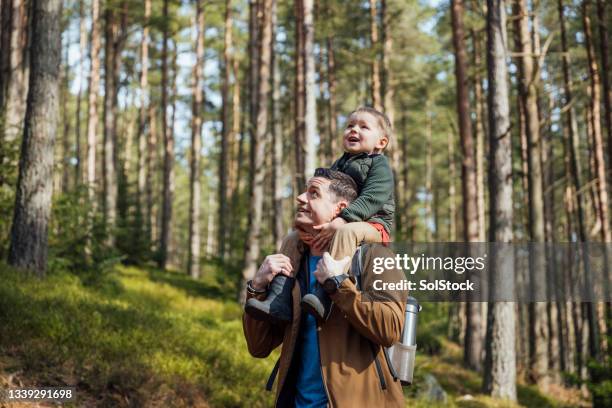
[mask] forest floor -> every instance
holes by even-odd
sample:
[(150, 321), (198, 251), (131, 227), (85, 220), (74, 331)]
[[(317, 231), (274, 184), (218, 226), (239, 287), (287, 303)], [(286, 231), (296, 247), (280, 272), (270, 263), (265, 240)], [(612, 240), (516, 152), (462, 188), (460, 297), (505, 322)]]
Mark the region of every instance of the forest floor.
[[(64, 406), (231, 407), (271, 407), (273, 396), (264, 390), (265, 383), (277, 357), (278, 351), (266, 359), (254, 359), (248, 354), (241, 327), (241, 308), (234, 300), (235, 284), (223, 279), (217, 271), (205, 270), (202, 281), (195, 281), (184, 275), (147, 268), (116, 266), (106, 273), (78, 275), (60, 272), (51, 273), (45, 280), (25, 277), (0, 263), (0, 388), (70, 386), (76, 388), (77, 401)], [(519, 404), (502, 403), (480, 394), (480, 375), (463, 367), (460, 347), (437, 334), (442, 317), (424, 314), (420, 325), (422, 346), (417, 361), (415, 386), (405, 388), (407, 406), (428, 407), (555, 407), (588, 406), (575, 391), (560, 388), (554, 392), (555, 397), (540, 394), (533, 386), (519, 385)], [(446, 394), (445, 402), (433, 402), (424, 396), (432, 382), (441, 386)], [(0, 403), (0, 407), (28, 405)]]

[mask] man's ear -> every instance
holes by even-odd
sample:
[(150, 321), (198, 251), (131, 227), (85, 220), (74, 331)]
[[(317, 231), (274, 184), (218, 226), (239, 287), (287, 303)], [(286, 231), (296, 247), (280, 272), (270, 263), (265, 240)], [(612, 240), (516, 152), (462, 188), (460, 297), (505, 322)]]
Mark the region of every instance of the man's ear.
[(349, 204), (346, 200), (342, 199), (336, 205), (336, 216), (345, 208), (347, 208)]

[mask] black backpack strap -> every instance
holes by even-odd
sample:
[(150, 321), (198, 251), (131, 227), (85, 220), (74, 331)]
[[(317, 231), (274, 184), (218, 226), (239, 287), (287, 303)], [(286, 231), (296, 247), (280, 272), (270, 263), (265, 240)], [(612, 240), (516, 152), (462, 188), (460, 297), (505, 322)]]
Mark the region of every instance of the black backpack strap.
[(266, 385), (266, 390), (268, 391), (272, 391), (273, 385), (277, 374), (279, 369), (280, 361), (280, 357), (279, 357), (271, 373)]

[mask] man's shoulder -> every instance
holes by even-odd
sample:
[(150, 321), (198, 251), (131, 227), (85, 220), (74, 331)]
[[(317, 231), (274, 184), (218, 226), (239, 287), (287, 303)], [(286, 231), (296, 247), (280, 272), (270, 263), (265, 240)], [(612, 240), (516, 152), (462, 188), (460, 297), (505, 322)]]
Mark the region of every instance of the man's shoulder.
[(355, 252), (354, 256), (361, 256), (361, 274), (368, 274), (372, 270), (372, 266), (375, 261), (373, 259), (380, 258), (384, 259), (387, 258), (395, 258), (395, 253), (393, 249), (388, 244), (378, 243), (363, 243)]

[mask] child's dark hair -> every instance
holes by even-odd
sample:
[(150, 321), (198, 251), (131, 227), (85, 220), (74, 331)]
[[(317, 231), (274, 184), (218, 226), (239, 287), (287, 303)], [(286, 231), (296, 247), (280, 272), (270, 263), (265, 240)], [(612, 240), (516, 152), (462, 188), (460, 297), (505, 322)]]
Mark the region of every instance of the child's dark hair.
[(377, 120), (380, 127), (383, 131), (389, 142), (387, 146), (390, 144), (392, 137), (392, 125), (387, 115), (380, 111), (372, 107), (367, 106), (359, 107), (350, 113), (349, 117), (356, 113), (363, 112), (368, 113), (374, 116)]
[(337, 197), (342, 198), (350, 202), (356, 199), (358, 195), (358, 187), (354, 179), (348, 175), (339, 171), (328, 169), (330, 168), (317, 168), (314, 173), (314, 177), (322, 177), (330, 180), (329, 191), (335, 194)]

